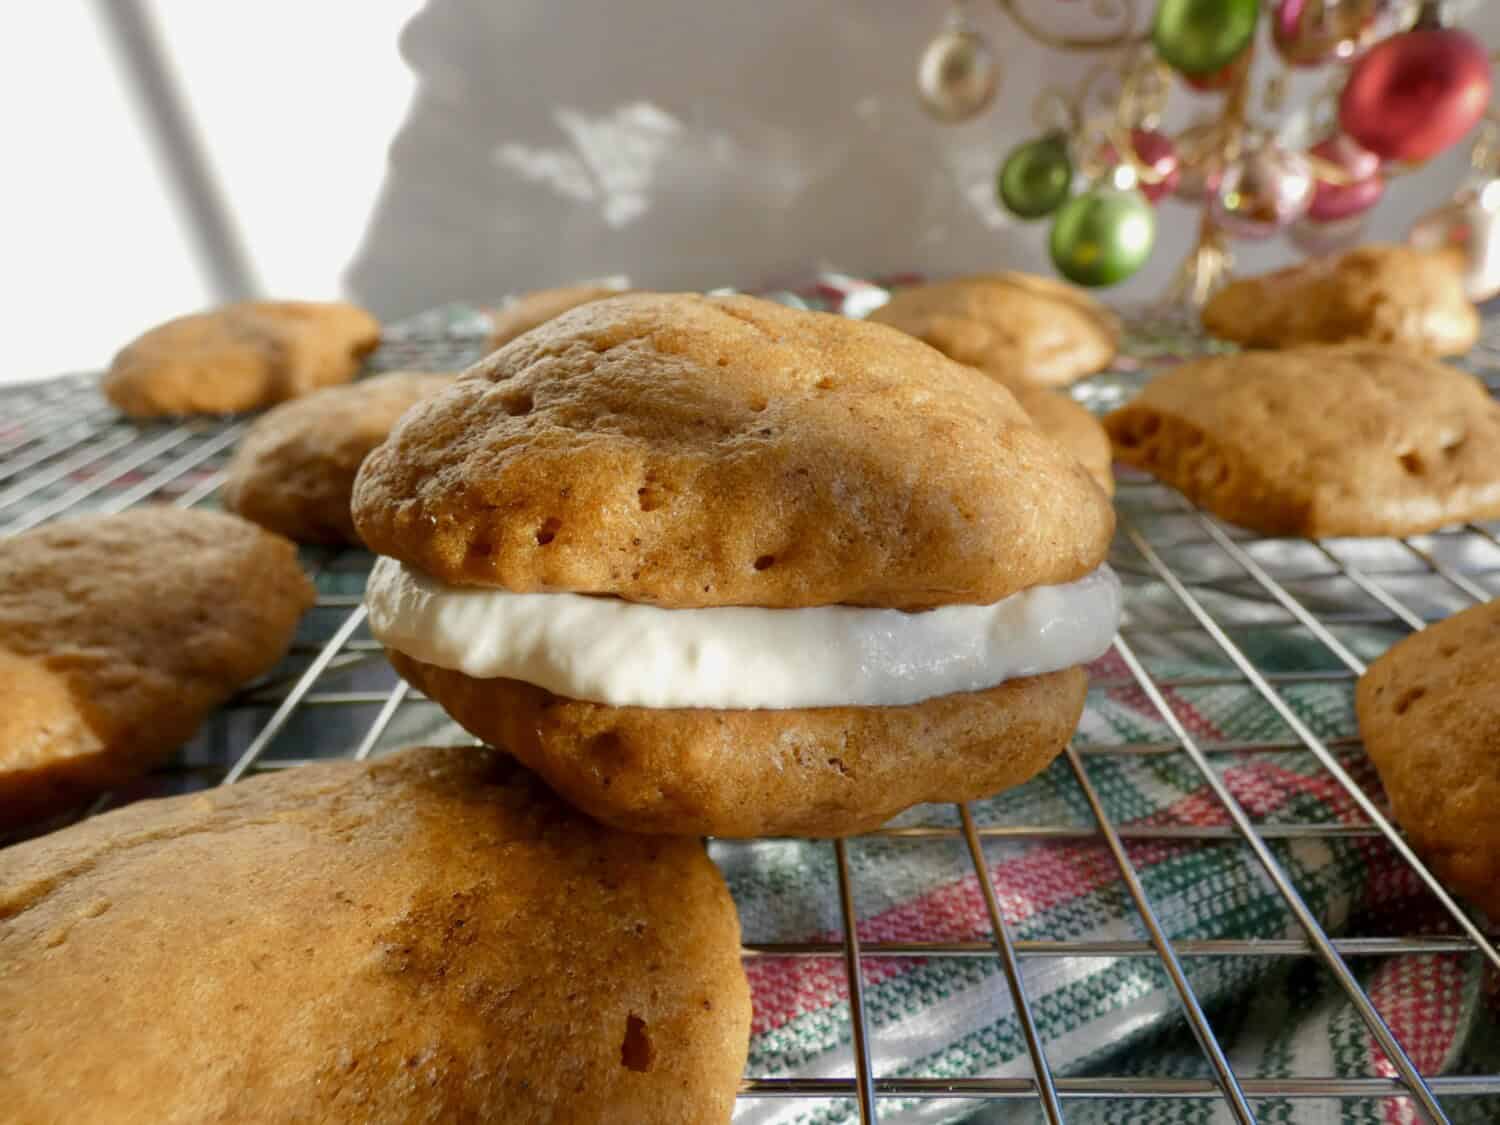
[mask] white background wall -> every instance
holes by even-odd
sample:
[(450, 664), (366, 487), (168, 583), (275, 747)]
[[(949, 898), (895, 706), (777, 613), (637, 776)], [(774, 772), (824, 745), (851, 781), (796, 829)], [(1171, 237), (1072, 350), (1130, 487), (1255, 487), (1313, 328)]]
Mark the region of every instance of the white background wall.
[[(387, 316), (445, 297), (491, 298), (512, 289), (625, 270), (651, 286), (722, 284), (821, 263), (856, 269), (956, 270), (993, 266), (1046, 269), (1042, 227), (1014, 225), (993, 206), (988, 187), (997, 158), (1031, 129), (1031, 99), (1043, 83), (1081, 74), (1085, 61), (1060, 57), (1019, 39), (994, 4), (972, 2), (976, 20), (1001, 49), (1005, 80), (998, 106), (977, 123), (945, 129), (923, 119), (910, 93), (915, 57), (946, 11), (940, 0), (760, 0), (754, 5), (657, 0), (436, 0), (401, 39), (421, 0), (151, 2), (264, 290), (273, 295), (322, 298), (353, 287)], [(0, 184), (1, 299), (9, 313), (0, 382), (103, 365), (119, 344), (150, 324), (212, 300), (90, 2), (58, 0), (12, 20), (0, 91), (7, 160)], [(1374, 234), (1393, 238), (1457, 184), (1465, 166), (1461, 152), (1397, 186), (1377, 213)], [(1176, 203), (1161, 210), (1162, 242), (1150, 268), (1116, 297), (1145, 297), (1162, 287), (1191, 237), (1194, 214)], [(1470, 5), (1469, 26), (1500, 45), (1500, 4)], [(1088, 4), (1030, 0), (1028, 10), (1087, 23)], [(1248, 249), (1245, 266), (1258, 269), (1289, 253), (1280, 245)], [(383, 193), (388, 149), (408, 115), (393, 177)], [(1174, 94), (1177, 124), (1208, 105)], [(422, 70), (425, 94), (416, 101), (412, 65)]]

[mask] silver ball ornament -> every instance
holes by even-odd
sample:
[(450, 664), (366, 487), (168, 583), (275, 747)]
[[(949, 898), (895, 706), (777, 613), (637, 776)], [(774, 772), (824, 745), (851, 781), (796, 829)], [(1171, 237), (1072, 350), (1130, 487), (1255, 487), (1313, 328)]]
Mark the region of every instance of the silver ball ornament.
[(922, 52), (918, 70), (918, 90), (922, 105), (931, 116), (943, 122), (954, 123), (968, 120), (986, 109), (994, 99), (999, 83), (999, 67), (993, 52), (984, 37), (969, 29), (951, 28), (939, 33)]

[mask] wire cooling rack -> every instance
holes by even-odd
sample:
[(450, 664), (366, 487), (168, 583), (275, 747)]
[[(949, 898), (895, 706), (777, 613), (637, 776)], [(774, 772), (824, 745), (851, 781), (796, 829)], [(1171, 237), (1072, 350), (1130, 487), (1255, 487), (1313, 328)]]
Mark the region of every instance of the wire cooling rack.
[[(1120, 528), (1112, 559), (1126, 586), (1126, 618), (1112, 653), (1096, 666), (1081, 734), (1044, 778), (1076, 813), (1025, 823), (984, 804), (920, 808), (874, 834), (845, 841), (801, 842), (831, 867), (833, 932), (824, 941), (790, 940), (747, 926), (745, 960), (822, 966), (833, 981), (835, 1022), (850, 1046), (841, 1072), (810, 1078), (758, 1073), (754, 1056), (741, 1088), (741, 1109), (793, 1100), (827, 1107), (809, 1119), (874, 1121), (925, 1106), (932, 1121), (969, 1109), (983, 1120), (1155, 1121), (1164, 1104), (1183, 1121), (1303, 1120), (1303, 1106), (1325, 1107), (1306, 1120), (1500, 1121), (1500, 1066), (1437, 1073), (1409, 1048), (1410, 1020), (1362, 985), (1366, 963), (1438, 954), (1478, 965), (1492, 983), (1500, 966), (1496, 944), (1418, 861), (1387, 817), (1383, 797), (1352, 731), (1319, 731), (1297, 704), (1299, 692), (1349, 693), (1370, 658), (1407, 632), (1500, 592), (1500, 539), (1495, 525), (1473, 525), (1408, 540), (1262, 540), (1222, 524), (1146, 477), (1126, 474), (1119, 479)], [(132, 789), (99, 800), (85, 815), (140, 796), (188, 790), (325, 757), (366, 757), (415, 741), (465, 740), (434, 706), (395, 677), (367, 630), (360, 595), (371, 558), (356, 551), (306, 551), (321, 593), (283, 667), (231, 700), (171, 763)], [(225, 460), (248, 423), (238, 420), (136, 426), (107, 407), (90, 376), (73, 376), (0, 393), (0, 534), (13, 534), (63, 515), (117, 511), (145, 502), (214, 507)], [(894, 1025), (871, 1019), (869, 994), (885, 965), (972, 962), (1011, 1006), (1030, 1066), (1001, 1076), (957, 1078), (883, 1066), (882, 1038)], [(1386, 1063), (1371, 1075), (1334, 1074), (1316, 1058), (1269, 1076), (1241, 1063), (1226, 1029), (1232, 1020), (1201, 994), (1199, 965), (1303, 965), (1345, 1002)], [(1153, 965), (1169, 998), (1156, 1043), (1178, 1037), (1185, 1064), (1145, 1074), (1106, 1054), (1102, 1066), (1060, 1068), (1030, 985), (1038, 962), (1069, 972), (1120, 961)], [(1281, 937), (1183, 933), (1146, 883), (1143, 848), (1202, 849), (1242, 849), (1247, 881), (1263, 884), (1288, 921)], [(981, 895), (984, 932), (947, 936), (940, 928), (893, 934), (861, 921), (861, 850), (947, 847)], [(1017, 923), (1004, 861), (1014, 848), (1094, 849), (1139, 923), (1135, 937), (1092, 938), (1063, 927), (1043, 933)], [(1331, 934), (1290, 848), (1353, 846), (1422, 901), (1395, 932), (1360, 933), (1354, 918)], [(1269, 814), (1235, 784), (1230, 764), (1291, 755), (1306, 763), (1299, 775), (1342, 812), (1332, 820)], [(1166, 763), (1202, 787), (1196, 815), (1177, 819), (1123, 806), (1111, 773), (1117, 764)], [(1196, 721), (1183, 699), (1228, 690), (1239, 691), (1279, 721), (1265, 737), (1234, 738)], [(379, 366), (458, 367), (483, 349), (478, 337), (459, 335), (436, 360), (433, 338), (384, 347)], [(1158, 736), (1102, 738), (1090, 718), (1106, 700), (1126, 696), (1152, 716)], [(725, 866), (781, 841), (715, 841), (710, 847)], [(1088, 384), (1085, 396), (1102, 406), (1130, 391), (1134, 375)], [(1268, 645), (1291, 635), (1305, 658), (1299, 667), (1267, 659)], [(1293, 970), (1264, 980), (1296, 981)]]

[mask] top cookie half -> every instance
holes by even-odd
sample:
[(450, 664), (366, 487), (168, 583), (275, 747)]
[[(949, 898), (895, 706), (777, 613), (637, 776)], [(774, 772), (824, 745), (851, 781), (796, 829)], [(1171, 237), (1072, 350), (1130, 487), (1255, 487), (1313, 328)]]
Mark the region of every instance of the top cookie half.
[(451, 387), (411, 411), (363, 464), (352, 501), (356, 527), (371, 549), (449, 583), (541, 591), (588, 592), (674, 607), (752, 605), (781, 608), (840, 603), (910, 609), (955, 603), (989, 603), (1029, 587), (1075, 581), (1102, 563), (1114, 525), (1109, 502), (1077, 463), (1035, 428), (1006, 389), (895, 330), (741, 297), (634, 294), (587, 304), (527, 334), (475, 365)]

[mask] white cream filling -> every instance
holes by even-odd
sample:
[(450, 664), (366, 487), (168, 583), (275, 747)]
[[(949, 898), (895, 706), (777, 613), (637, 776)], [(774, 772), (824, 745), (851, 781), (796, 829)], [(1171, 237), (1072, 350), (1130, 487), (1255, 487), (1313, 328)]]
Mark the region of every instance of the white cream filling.
[(953, 605), (920, 612), (838, 606), (791, 609), (736, 607), (669, 609), (601, 597), (564, 593), (516, 593), (500, 589), (449, 586), (387, 557), (377, 560), (365, 593), (371, 631), (381, 643), (423, 662), (481, 678), (514, 678), (566, 697), (614, 705), (659, 708), (763, 709), (906, 705), (946, 694), (986, 689), (1010, 679), (1058, 671), (1102, 656), (1117, 630), (1120, 613), (1120, 582), (1107, 565), (1070, 584), (1032, 588), (988, 605)]

